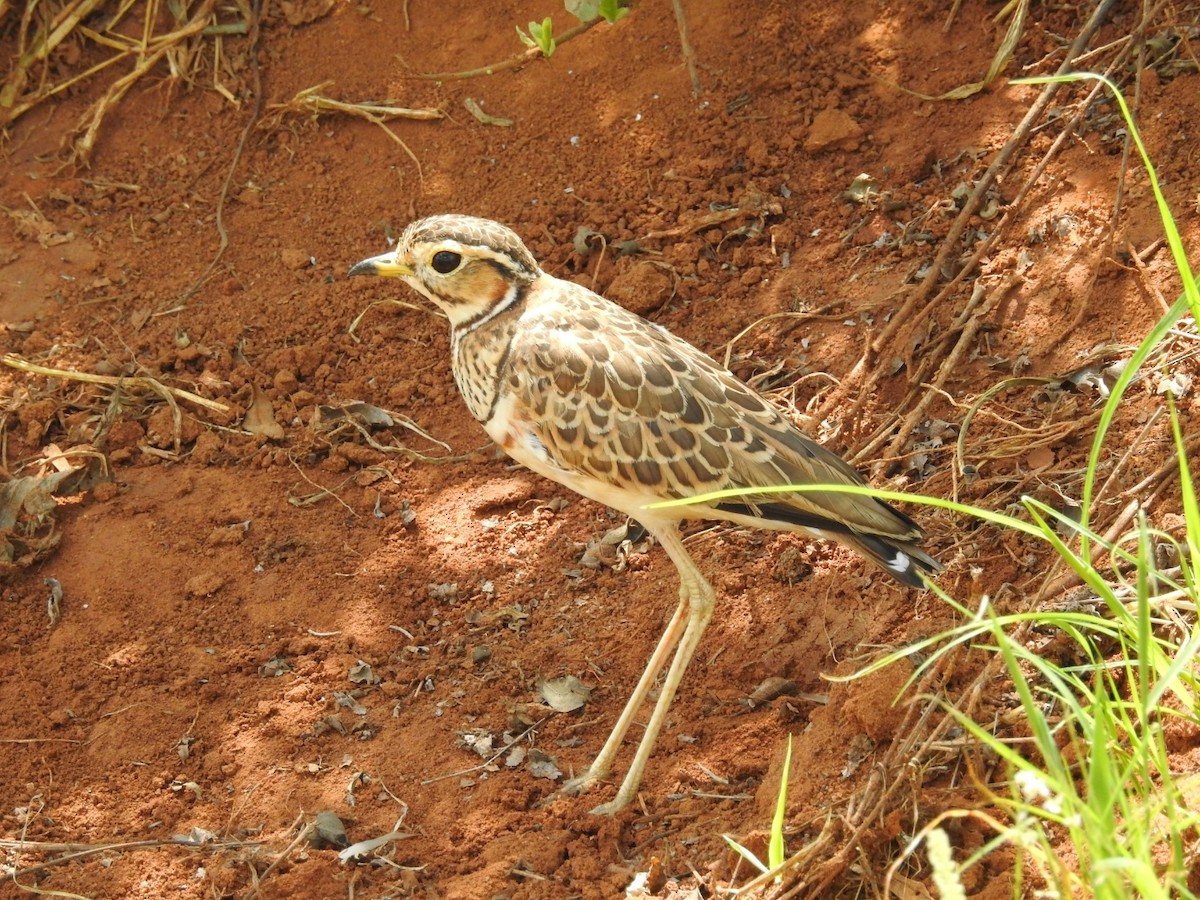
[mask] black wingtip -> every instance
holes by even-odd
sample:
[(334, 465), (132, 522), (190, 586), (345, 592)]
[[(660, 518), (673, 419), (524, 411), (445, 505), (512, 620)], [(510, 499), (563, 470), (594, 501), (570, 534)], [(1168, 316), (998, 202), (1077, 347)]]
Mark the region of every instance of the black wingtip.
[(910, 587), (921, 588), (927, 587), (923, 575), (934, 576), (944, 568), (931, 556), (919, 548), (920, 530), (910, 517), (887, 504), (881, 504), (896, 517), (897, 525), (911, 529), (911, 533), (903, 537), (888, 537), (857, 532), (844, 522), (820, 516), (783, 503), (764, 503), (752, 505), (744, 502), (728, 501), (716, 504), (715, 508), (723, 513), (786, 524), (849, 546), (873, 562), (898, 581)]
[(870, 535), (856, 535), (853, 542), (857, 549), (895, 579), (905, 585), (916, 588), (926, 588), (925, 576), (934, 576), (942, 571), (943, 567), (938, 561), (912, 543), (898, 543)]

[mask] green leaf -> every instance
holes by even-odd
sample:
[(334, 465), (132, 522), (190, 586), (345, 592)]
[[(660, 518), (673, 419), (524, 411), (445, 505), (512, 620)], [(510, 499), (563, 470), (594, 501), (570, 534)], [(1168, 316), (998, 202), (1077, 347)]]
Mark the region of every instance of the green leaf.
[(564, 0), (564, 6), (567, 12), (574, 16), (582, 22), (588, 22), (594, 19), (600, 14), (599, 10), (601, 6), (600, 0)]
[(538, 46), (537, 42), (518, 26), (516, 26), (515, 29), (518, 37), (524, 45), (532, 49)]
[(755, 854), (726, 834), (721, 834), (728, 845), (761, 873), (765, 873), (769, 870)]
[(597, 7), (598, 14), (606, 20), (609, 24), (613, 24), (628, 15), (629, 10), (626, 6), (622, 5), (621, 0), (599, 0)]
[(536, 45), (547, 59), (551, 56), (556, 48), (556, 42), (553, 37), (551, 17), (547, 16), (540, 24), (532, 21), (529, 24), (529, 32)]

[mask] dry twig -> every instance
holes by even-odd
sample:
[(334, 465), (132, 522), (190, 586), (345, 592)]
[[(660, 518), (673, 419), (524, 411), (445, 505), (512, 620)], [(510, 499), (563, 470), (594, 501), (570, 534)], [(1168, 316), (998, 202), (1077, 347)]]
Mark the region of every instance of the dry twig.
[(36, 873), (49, 867), (88, 858), (99, 854), (173, 846), (214, 851), (264, 846), (262, 841), (220, 841), (202, 842), (183, 835), (166, 838), (96, 844), (65, 842), (43, 842), (23, 840), (0, 840), (0, 849), (29, 853), (58, 853), (62, 855), (14, 871), (10, 877), (15, 878)]
[(692, 86), (693, 96), (699, 96), (703, 90), (699, 78), (696, 60), (696, 54), (690, 38), (690, 31), (682, 0), (672, 0), (672, 4), (680, 39), (681, 49)]
[(320, 94), (321, 90), (330, 86), (333, 82), (325, 82), (300, 91), (287, 103), (272, 105), (272, 114), (264, 123), (264, 127), (273, 127), (288, 113), (304, 113), (317, 117), (324, 113), (339, 113), (361, 118), (381, 128), (403, 151), (414, 162), (420, 181), (424, 180), (423, 171), (419, 159), (402, 139), (386, 125), (386, 121), (397, 118), (429, 121), (445, 118), (444, 112), (437, 108), (409, 108), (392, 105), (388, 102), (378, 103), (369, 101), (355, 102), (338, 101)]
[(175, 409), (175, 398), (194, 403), (216, 412), (224, 413), (229, 411), (229, 407), (219, 402), (205, 398), (186, 390), (166, 386), (151, 376), (112, 376), (46, 367), (32, 363), (13, 353), (7, 353), (0, 357), (0, 362), (10, 367), (33, 374), (73, 381), (99, 384), (117, 387), (140, 386), (150, 389), (164, 398)]

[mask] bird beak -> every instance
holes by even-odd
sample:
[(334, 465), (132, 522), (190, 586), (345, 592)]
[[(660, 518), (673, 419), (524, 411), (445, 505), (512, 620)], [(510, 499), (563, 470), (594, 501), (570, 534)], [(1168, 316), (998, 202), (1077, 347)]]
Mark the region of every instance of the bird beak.
[(395, 250), (360, 261), (352, 266), (348, 271), (348, 276), (369, 275), (385, 277), (402, 277), (415, 275), (414, 271), (408, 266), (397, 261)]

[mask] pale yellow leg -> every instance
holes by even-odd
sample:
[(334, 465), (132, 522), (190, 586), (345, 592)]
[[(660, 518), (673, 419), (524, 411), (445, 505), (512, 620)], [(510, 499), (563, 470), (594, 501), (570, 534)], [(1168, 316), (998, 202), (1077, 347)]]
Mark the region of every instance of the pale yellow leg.
[(636, 794), (646, 765), (684, 673), (711, 618), (716, 594), (685, 549), (677, 527), (672, 527), (654, 533), (674, 563), (681, 578), (680, 602), (633, 693), (600, 753), (587, 771), (564, 786), (563, 791), (578, 793), (607, 775), (622, 741), (638, 710), (645, 699), (672, 649), (675, 654), (656, 703), (629, 770), (614, 799), (593, 809), (594, 814), (612, 814), (626, 806)]

